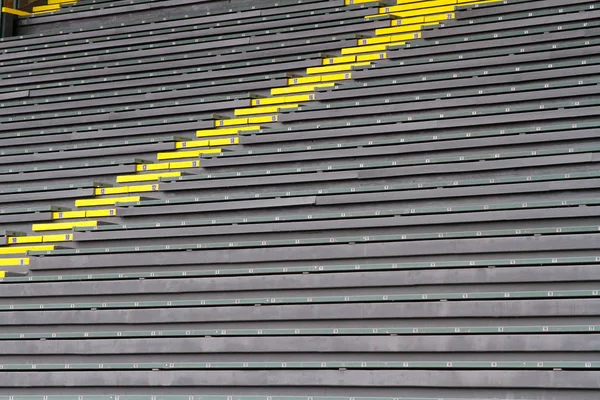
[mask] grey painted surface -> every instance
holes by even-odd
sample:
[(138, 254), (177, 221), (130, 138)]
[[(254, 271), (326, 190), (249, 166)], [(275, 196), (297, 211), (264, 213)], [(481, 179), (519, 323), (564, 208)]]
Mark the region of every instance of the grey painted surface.
[[(596, 65), (467, 78), (469, 73), (500, 65), (511, 69), (536, 63), (565, 60), (574, 64), (599, 54), (600, 46), (561, 49), (561, 45), (598, 36), (598, 30), (586, 28), (515, 37), (434, 45), (426, 38), (521, 29), (535, 25), (549, 31), (554, 24), (592, 21), (598, 10), (461, 26), (450, 21), (447, 27), (429, 31), (409, 48), (388, 51), (388, 59), (352, 74), (365, 88), (342, 89), (346, 81), (316, 96), (324, 108), (331, 100), (384, 102), (390, 95), (472, 88), (506, 89), (514, 82), (521, 86), (548, 83), (551, 88), (491, 96), (435, 100), (413, 105), (401, 104), (291, 113), (265, 128), (280, 133), (243, 137), (238, 151), (271, 148), (272, 154), (207, 160), (194, 173), (244, 172), (285, 167), (291, 169), (343, 163), (372, 162), (465, 155), (467, 162), (329, 172), (214, 179), (201, 178), (161, 183), (161, 191), (150, 195), (169, 204), (118, 208), (118, 216), (101, 220), (121, 224), (176, 222), (194, 219), (259, 218), (393, 209), (513, 204), (510, 210), (345, 219), (88, 232), (75, 234), (74, 249), (253, 240), (257, 246), (243, 249), (141, 252), (32, 257), (30, 275), (173, 272), (179, 277), (99, 278), (41, 283), (0, 284), (0, 305), (128, 302), (115, 309), (0, 311), (0, 335), (18, 335), (0, 343), (0, 364), (264, 361), (541, 361), (588, 362), (597, 360), (599, 336), (596, 332), (600, 299), (588, 293), (600, 283), (598, 233), (558, 233), (536, 236), (476, 237), (371, 243), (336, 244), (334, 238), (345, 235), (400, 234), (599, 225), (598, 206), (517, 208), (520, 203), (598, 198), (600, 178), (571, 179), (570, 174), (596, 171), (596, 150), (569, 155), (562, 148), (596, 146), (598, 107), (594, 105), (385, 125), (352, 126), (357, 116), (443, 108), (464, 110), (483, 104), (503, 105), (568, 98), (596, 101), (596, 86), (576, 84), (577, 78), (596, 80)], [(291, 40), (354, 33), (390, 24), (381, 20), (220, 41), (25, 63), (18, 69), (39, 74), (1, 80), (5, 89), (17, 85), (47, 86), (0, 95), (9, 104), (0, 114), (30, 116), (56, 111), (58, 117), (5, 123), (0, 144), (4, 148), (41, 148), (40, 143), (85, 144), (175, 134), (193, 139), (195, 130), (213, 127), (212, 118), (106, 130), (97, 119), (140, 121), (158, 116), (159, 110), (136, 108), (152, 102), (196, 99), (199, 105), (168, 106), (161, 115), (181, 115), (217, 110), (233, 117), (233, 107), (248, 107), (251, 96), (266, 96), (270, 88), (288, 85), (283, 73), (304, 75), (303, 69), (320, 64), (320, 58), (356, 44), (354, 39), (288, 46)], [(586, 400), (598, 398), (598, 371), (501, 370), (331, 370), (119, 371), (113, 366), (102, 371), (29, 371), (0, 373), (0, 394), (21, 395), (143, 394), (314, 395), (547, 400)], [(104, 39), (109, 36), (221, 22), (225, 25), (202, 30), (164, 32), (149, 39), (155, 42), (233, 33), (243, 26), (254, 29), (272, 29), (342, 20), (370, 12), (365, 10), (310, 16), (309, 11), (343, 4), (323, 1), (206, 17), (205, 11), (269, 2), (170, 0), (23, 19), (24, 32), (49, 32), (57, 27), (67, 33), (26, 39), (21, 45), (92, 39), (92, 43), (8, 53), (4, 60), (111, 48), (145, 43), (145, 36)], [(397, 294), (549, 292), (587, 291), (578, 298), (550, 296), (533, 300), (506, 297), (482, 300), (340, 303), (137, 308), (132, 302), (175, 300), (277, 298)], [(5, 163), (47, 167), (63, 162), (111, 161), (120, 153), (153, 160), (164, 143), (5, 157)], [(133, 172), (134, 162), (121, 165), (23, 174), (22, 189), (54, 184), (83, 184), (84, 174), (100, 174), (103, 183), (114, 183), (113, 175)], [(45, 191), (0, 196), (7, 208), (33, 204), (73, 207), (73, 199), (92, 195), (90, 188), (76, 192)], [(412, 330), (403, 335), (329, 335), (316, 332), (291, 336), (295, 329), (376, 328), (401, 327)], [(249, 329), (235, 337), (160, 337), (162, 331)], [(476, 180), (495, 184), (388, 191), (386, 185)], [(50, 219), (50, 212), (1, 215), (5, 227), (31, 233), (29, 219)], [(459, 18), (478, 12), (495, 16), (499, 10), (562, 6), (554, 0), (458, 11)], [(459, 135), (454, 140), (377, 146), (364, 145), (368, 140), (432, 137), (439, 133)], [(333, 238), (327, 245), (261, 247), (260, 239)], [(123, 106), (135, 111), (105, 115), (61, 117), (68, 110)], [(557, 151), (561, 154), (482, 161), (482, 154), (521, 151)], [(426, 57), (489, 50), (493, 56), (450, 62), (426, 62)], [(277, 152), (280, 147), (356, 143), (353, 147), (321, 151)], [(117, 80), (119, 74), (174, 71), (197, 66), (207, 71)], [(361, 265), (423, 262), (409, 270), (361, 270)], [(558, 49), (511, 55), (513, 46), (558, 43)], [(102, 338), (39, 339), (36, 335), (88, 333), (106, 335)], [(493, 129), (511, 131), (508, 135), (459, 139), (466, 132), (478, 133)], [(415, 83), (373, 87), (372, 81), (386, 79), (414, 78)], [(319, 193), (320, 189), (343, 192), (378, 185), (382, 191), (332, 195)], [(76, 33), (78, 27), (121, 22), (123, 27)], [(418, 82), (427, 73), (462, 76), (456, 79)], [(259, 336), (258, 329), (290, 329), (290, 335)], [(107, 78), (108, 80), (57, 86), (65, 79)], [(145, 61), (164, 54), (190, 57), (159, 63)], [(353, 265), (355, 270), (321, 271), (320, 266)], [(262, 80), (232, 84), (232, 78), (261, 75)], [(423, 334), (419, 327), (445, 328), (443, 335)], [(281, 271), (280, 267), (307, 266), (311, 273)], [(97, 91), (107, 91), (94, 99), (68, 100), (66, 96), (88, 96)], [(526, 176), (553, 175), (547, 182), (528, 182)], [(205, 277), (184, 277), (181, 271), (209, 271)], [(280, 42), (282, 48), (260, 51), (255, 46)], [(18, 175), (6, 175), (7, 188), (18, 186)], [(312, 129), (294, 130), (309, 118), (316, 119)], [(468, 327), (491, 327), (487, 334), (471, 334)], [(522, 184), (499, 183), (505, 177), (523, 177)], [(579, 329), (566, 333), (552, 332), (557, 326), (575, 326)], [(520, 327), (528, 333), (504, 333), (504, 327)], [(266, 64), (244, 68), (242, 63), (264, 59)], [(442, 261), (463, 261), (462, 266), (440, 267)], [(167, 15), (180, 19), (140, 24)], [(283, 17), (295, 11), (307, 12), (301, 19)], [(576, 82), (568, 87), (553, 87), (556, 80)], [(0, 43), (0, 48), (13, 49), (19, 41)], [(269, 59), (298, 55), (297, 62)], [(282, 19), (261, 21), (262, 16), (279, 14)], [(16, 66), (3, 65), (0, 73), (12, 73)], [(42, 128), (58, 125), (56, 133), (42, 132)], [(420, 65), (400, 66), (423, 57)], [(228, 54), (208, 55), (217, 47)], [(89, 62), (87, 70), (68, 71)], [(136, 331), (144, 337), (122, 338)], [(524, 265), (505, 261), (529, 259)], [(215, 94), (220, 100), (201, 101)], [(561, 126), (547, 131), (549, 123)]]
[[(452, 353), (471, 352), (496, 353), (509, 352), (570, 352), (596, 351), (600, 343), (600, 336), (576, 335), (475, 335), (473, 336), (428, 336), (408, 337), (398, 336), (368, 337), (356, 336), (322, 337), (316, 336), (287, 338), (283, 337), (201, 338), (136, 339), (65, 340), (55, 341), (4, 341), (5, 345), (0, 350), (0, 356), (11, 355), (63, 355), (76, 354), (87, 355), (96, 354), (101, 355), (215, 353), (275, 353), (270, 357), (277, 357), (277, 353), (331, 353), (330, 359), (334, 359), (338, 353), (442, 353), (437, 357), (456, 358)], [(484, 354), (491, 359), (502, 354)], [(354, 355), (358, 360), (361, 355)]]
[(265, 306), (209, 307), (139, 310), (132, 309), (112, 310), (4, 312), (3, 326), (34, 325), (71, 325), (84, 326), (90, 324), (143, 324), (207, 322), (225, 322), (229, 321), (242, 322), (293, 321), (311, 320), (332, 322), (338, 320), (353, 320), (357, 322), (364, 319), (436, 320), (450, 320), (454, 318), (510, 318), (553, 317), (598, 316), (600, 299), (569, 299), (567, 300), (546, 300), (540, 301), (518, 300), (496, 301), (444, 302), (437, 301), (413, 303), (374, 304), (363, 303), (355, 304)]
[(336, 386), (349, 388), (358, 387), (393, 387), (397, 388), (424, 387), (450, 388), (455, 387), (488, 388), (551, 388), (596, 389), (600, 388), (600, 376), (597, 372), (533, 371), (418, 371), (308, 371), (213, 371), (205, 372), (185, 371), (181, 372), (163, 371), (141, 372), (77, 372), (73, 373), (61, 372), (12, 373), (6, 372), (0, 375), (0, 387), (53, 387), (72, 386), (115, 387), (123, 386), (144, 387), (167, 386), (186, 386), (261, 387), (267, 390), (278, 387), (325, 387)]

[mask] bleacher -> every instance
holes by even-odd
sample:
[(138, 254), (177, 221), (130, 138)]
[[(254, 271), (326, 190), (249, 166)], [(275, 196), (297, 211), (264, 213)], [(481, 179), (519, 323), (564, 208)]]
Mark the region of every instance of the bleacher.
[(51, 0), (33, 12), (9, 12), (15, 19), (15, 33), (0, 40), (0, 400), (593, 400), (600, 396), (600, 283), (600, 68), (600, 2), (592, 0), (226, 0)]

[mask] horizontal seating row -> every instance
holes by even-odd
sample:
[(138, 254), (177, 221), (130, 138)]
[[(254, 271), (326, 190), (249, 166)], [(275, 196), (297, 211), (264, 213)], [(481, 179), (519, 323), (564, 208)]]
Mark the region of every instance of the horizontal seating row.
[[(375, 295), (369, 294), (365, 295), (294, 297), (245, 297), (225, 299), (219, 298), (212, 298), (188, 300), (164, 300), (107, 302), (55, 303), (0, 304), (0, 312), (17, 312), (21, 310), (44, 310), (41, 312), (49, 312), (53, 310), (135, 309), (160, 308), (164, 310), (185, 307), (248, 306), (253, 307), (257, 305), (266, 306), (292, 304), (304, 304), (317, 305), (321, 304), (376, 303), (386, 303), (399, 302), (410, 303), (417, 302), (424, 303), (442, 301), (476, 302), (483, 300), (499, 300), (546, 299), (552, 298), (569, 299), (579, 298), (584, 299), (599, 298), (599, 289), (562, 290), (558, 289), (551, 291), (523, 291), (501, 292), (462, 292), (393, 294)], [(8, 369), (8, 365), (4, 364), (4, 369)]]
[[(164, 269), (159, 271), (92, 273), (80, 274), (39, 275), (0, 278), (0, 284), (5, 285), (12, 284), (58, 282), (113, 281), (149, 280), (168, 278), (213, 278), (217, 275), (221, 277), (242, 277), (266, 275), (313, 274), (373, 272), (384, 272), (408, 270), (432, 270), (436, 271), (466, 268), (541, 267), (555, 265), (566, 267), (571, 267), (579, 265), (594, 265), (600, 261), (600, 255), (594, 256), (573, 257), (494, 259), (439, 260), (432, 262), (403, 262), (372, 264), (357, 264), (285, 266), (238, 268), (205, 269), (193, 270), (180, 270)], [(24, 296), (23, 292), (19, 290), (19, 294), (3, 285), (3, 292), (8, 296)], [(13, 336), (5, 337), (0, 334), (1, 339), (17, 339)], [(218, 286), (211, 285), (211, 290), (217, 290)], [(24, 338), (36, 338), (37, 336), (24, 336)]]
[(557, 369), (566, 370), (600, 370), (600, 362), (590, 361), (466, 361), (443, 360), (441, 361), (345, 361), (341, 362), (331, 361), (310, 361), (298, 362), (290, 361), (250, 362), (211, 362), (179, 363), (159, 362), (121, 363), (81, 363), (59, 364), (2, 364), (3, 371), (50, 371), (71, 370), (75, 371), (100, 370), (212, 370), (295, 369), (309, 370), (314, 369), (325, 370), (329, 369), (368, 370), (391, 369), (395, 370), (412, 369), (433, 369), (456, 370), (464, 369), (491, 370), (553, 370)]

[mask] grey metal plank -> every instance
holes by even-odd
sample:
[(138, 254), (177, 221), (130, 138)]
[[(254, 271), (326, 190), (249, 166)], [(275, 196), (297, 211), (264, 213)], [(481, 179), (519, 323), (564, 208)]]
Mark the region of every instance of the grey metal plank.
[(597, 250), (597, 235), (580, 234), (575, 235), (517, 237), (463, 239), (436, 241), (434, 246), (430, 240), (403, 242), (306, 246), (225, 250), (181, 251), (166, 252), (103, 254), (90, 256), (78, 255), (73, 256), (31, 257), (30, 270), (45, 270), (139, 266), (162, 266), (264, 262), (314, 261), (362, 258), (396, 257), (445, 255), (494, 254), (506, 253), (589, 250)]
[[(7, 164), (30, 163), (44, 161), (50, 161), (67, 160), (83, 158), (104, 157), (111, 156), (137, 154), (150, 152), (171, 151), (175, 151), (175, 141), (163, 142), (144, 144), (138, 144), (131, 146), (106, 147), (94, 149), (51, 152), (44, 152), (29, 154), (11, 156), (7, 155), (0, 157), (0, 165)], [(0, 174), (0, 181), (5, 177)]]
[(0, 183), (13, 182), (36, 181), (40, 180), (59, 179), (79, 177), (125, 174), (136, 173), (136, 164), (130, 164), (128, 165), (123, 165), (100, 167), (77, 168), (69, 169), (58, 169), (51, 171), (38, 171), (25, 173), (5, 174), (0, 174)]
[(191, 190), (228, 187), (273, 185), (308, 182), (318, 182), (348, 180), (358, 179), (359, 175), (355, 170), (351, 172), (327, 172), (292, 175), (280, 175), (242, 178), (220, 179), (212, 179), (176, 181), (171, 181), (167, 183), (161, 183), (161, 191), (172, 191)]
[[(6, 372), (0, 375), (0, 386), (10, 388), (30, 387), (49, 388), (60, 387), (63, 391), (65, 387), (97, 388), (125, 386), (134, 388), (157, 387), (237, 387), (284, 388), (303, 387), (330, 388), (333, 381), (338, 387), (371, 388), (454, 388), (468, 386), (472, 388), (504, 388), (511, 391), (515, 388), (560, 389), (598, 389), (600, 385), (600, 373), (584, 371), (396, 371), (383, 371), (379, 370), (365, 371), (239, 371), (235, 373), (228, 371), (158, 371), (110, 372)], [(441, 392), (435, 391), (436, 396)]]
[(17, 203), (47, 200), (66, 199), (94, 196), (94, 188), (88, 188), (84, 189), (62, 190), (53, 191), (26, 193), (3, 195), (0, 196), (0, 203)]
[(3, 93), (0, 94), (0, 101), (5, 100), (7, 100), (16, 99), (29, 97), (29, 90), (21, 90), (23, 91), (18, 91)]
[[(242, 209), (246, 210), (255, 209), (279, 207), (284, 207), (308, 205), (313, 205), (317, 202), (315, 196), (308, 196), (304, 197), (288, 198), (261, 200), (237, 201), (180, 205), (162, 206), (130, 207), (118, 207), (118, 215), (125, 217), (133, 216), (154, 215), (213, 212), (229, 210), (238, 210)], [(161, 191), (163, 185), (161, 183)]]
[(393, 352), (406, 353), (439, 353), (443, 357), (452, 357), (459, 352), (491, 353), (508, 352), (536, 352), (595, 351), (600, 345), (600, 335), (587, 335), (567, 334), (565, 335), (477, 335), (468, 340), (463, 336), (422, 336), (414, 337), (396, 336), (370, 337), (365, 335), (357, 337), (347, 336), (332, 337), (328, 336), (296, 337), (195, 338), (133, 339), (102, 339), (85, 341), (73, 340), (52, 341), (48, 343), (41, 341), (3, 341), (5, 346), (0, 347), (0, 355), (64, 355), (75, 354), (88, 355), (171, 354), (190, 353), (194, 354), (263, 353), (283, 353), (296, 352), (301, 348), (301, 352), (333, 354), (342, 353), (389, 353)]
[(439, 214), (419, 216), (413, 216), (345, 219), (336, 219), (324, 221), (312, 221), (222, 225), (214, 226), (142, 229), (78, 232), (74, 234), (75, 240), (79, 242), (87, 241), (158, 238), (171, 237), (183, 238), (188, 237), (228, 235), (279, 232), (298, 232), (302, 231), (317, 232), (334, 230), (376, 228), (402, 227), (453, 224), (505, 221), (519, 221), (541, 219), (580, 218), (600, 216), (600, 207), (592, 207), (588, 207), (565, 209), (545, 209), (475, 212), (450, 214)]
[(259, 307), (245, 306), (160, 309), (136, 309), (114, 310), (51, 311), (3, 312), (3, 325), (7, 327), (20, 325), (43, 326), (47, 329), (57, 325), (77, 325), (83, 327), (87, 325), (118, 324), (159, 324), (198, 323), (235, 321), (244, 322), (291, 321), (315, 321), (331, 323), (336, 320), (345, 320), (352, 321), (386, 319), (402, 320), (423, 319), (438, 319), (437, 324), (444, 324), (454, 318), (513, 318), (590, 316), (597, 317), (600, 304), (599, 299), (558, 299), (534, 301), (513, 299), (503, 301), (429, 302), (380, 304), (366, 303), (319, 305), (274, 305)]
[[(455, 291), (465, 290), (464, 285), (473, 285), (474, 288), (489, 284), (504, 284), (541, 283), (556, 284), (564, 282), (585, 282), (596, 281), (600, 279), (599, 265), (545, 265), (544, 267), (534, 266), (529, 267), (513, 266), (509, 268), (436, 268), (387, 271), (358, 271), (321, 274), (306, 274), (292, 273), (276, 275), (263, 275), (255, 269), (256, 276), (249, 273), (241, 276), (206, 275), (200, 278), (185, 278), (180, 276), (175, 279), (126, 279), (88, 282), (84, 281), (40, 283), (19, 283), (3, 284), (0, 297), (10, 301), (19, 299), (48, 297), (47, 301), (54, 301), (54, 297), (68, 296), (75, 301), (77, 296), (88, 296), (93, 292), (95, 296), (106, 295), (112, 296), (133, 294), (178, 295), (188, 293), (203, 293), (228, 292), (232, 296), (239, 292), (251, 293), (258, 290), (318, 290), (365, 288), (393, 288), (399, 292), (403, 290), (410, 290), (416, 286), (431, 285), (433, 291), (439, 292), (438, 288), (443, 289), (458, 287)], [(3, 346), (0, 351), (8, 352), (12, 351), (9, 347)]]
[[(29, 222), (36, 222), (51, 221), (53, 212), (38, 212), (36, 213), (10, 214), (4, 214), (0, 215), (0, 224), (18, 223)], [(1, 244), (4, 245), (6, 244), (6, 238), (4, 238)]]
[(157, 134), (163, 134), (167, 132), (171, 134), (179, 133), (194, 134), (196, 130), (214, 128), (214, 120), (191, 120), (191, 122), (187, 122), (171, 123), (167, 122), (162, 124), (150, 125), (137, 128), (122, 128), (102, 130), (95, 130), (91, 129), (86, 131), (74, 132), (71, 133), (73, 140), (84, 140), (92, 137), (97, 139), (104, 138), (121, 138), (131, 136)]

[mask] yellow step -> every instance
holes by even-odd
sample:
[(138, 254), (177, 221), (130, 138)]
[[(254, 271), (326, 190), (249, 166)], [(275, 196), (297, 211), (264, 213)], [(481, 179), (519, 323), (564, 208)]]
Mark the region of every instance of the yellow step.
[(75, 227), (93, 227), (98, 226), (98, 221), (73, 221), (71, 222), (54, 223), (34, 224), (32, 226), (32, 230), (36, 232), (39, 231), (64, 230), (69, 230)]
[(313, 92), (316, 88), (327, 87), (332, 87), (336, 84), (332, 83), (320, 83), (322, 84), (304, 85), (286, 87), (276, 88), (271, 89), (271, 95), (286, 94), (290, 94), (306, 92)]
[[(456, 5), (458, 2), (457, 0), (431, 0), (427, 1), (423, 1), (413, 2), (401, 4), (395, 6), (383, 7), (379, 9), (379, 13), (393, 13), (401, 11), (405, 11), (419, 9), (423, 9), (439, 7), (452, 5)], [(468, 1), (474, 1), (470, 0)]]
[(176, 146), (177, 149), (184, 149), (200, 147), (215, 146), (232, 145), (239, 144), (239, 138), (227, 138), (219, 139), (203, 140), (182, 142), (178, 142)]
[(196, 158), (203, 154), (210, 154), (221, 153), (223, 149), (217, 148), (213, 149), (204, 149), (187, 151), (171, 152), (165, 152), (156, 154), (159, 160), (165, 160), (187, 158)]
[(164, 170), (168, 170), (169, 168), (169, 163), (160, 163), (156, 164), (140, 164), (136, 166), (136, 171), (139, 172), (151, 171)]
[(373, 2), (373, 0), (345, 0), (345, 5), (349, 5), (358, 4), (364, 3)]
[(269, 106), (249, 108), (236, 109), (234, 113), (237, 116), (251, 115), (260, 114), (267, 114), (278, 113), (282, 109), (287, 109), (296, 108), (300, 105), (296, 104), (286, 104), (288, 105)]
[[(356, 56), (352, 55), (353, 56), (340, 56), (327, 59), (325, 59), (330, 61), (330, 62), (323, 65), (329, 65), (344, 64), (356, 62)], [(347, 59), (351, 59), (351, 61), (344, 61)]]
[(386, 44), (391, 42), (402, 41), (406, 41), (414, 39), (418, 39), (422, 36), (421, 32), (416, 32), (412, 33), (396, 35), (382, 36), (366, 39), (359, 39), (359, 46), (363, 46), (377, 44)]
[(306, 94), (304, 95), (300, 95), (280, 97), (267, 98), (259, 99), (252, 100), (252, 105), (255, 106), (265, 105), (280, 104), (295, 103), (308, 101), (312, 101), (316, 98), (314, 94)]
[(4, 255), (19, 254), (26, 254), (28, 250), (35, 251), (47, 251), (56, 249), (54, 245), (41, 245), (37, 246), (31, 246), (9, 247), (4, 247), (0, 248), (0, 254)]
[(145, 174), (129, 175), (125, 175), (117, 176), (117, 182), (120, 183), (138, 182), (151, 181), (157, 181), (163, 177), (177, 177), (181, 176), (181, 172), (166, 172), (162, 173)]
[(277, 115), (270, 115), (272, 116), (267, 116), (244, 118), (234, 118), (226, 120), (215, 120), (215, 127), (228, 126), (242, 125), (253, 124), (257, 124), (273, 122), (277, 122)]
[(349, 72), (345, 72), (347, 73), (324, 75), (296, 78), (292, 78), (288, 80), (288, 84), (291, 85), (311, 83), (318, 82), (332, 82), (351, 79), (353, 75)]
[(142, 185), (128, 186), (108, 188), (101, 188), (95, 189), (95, 195), (107, 195), (124, 194), (144, 192), (150, 192), (159, 190), (159, 186), (156, 184), (149, 185)]
[(33, 13), (50, 12), (55, 11), (60, 9), (60, 5), (56, 4), (52, 5), (36, 6), (32, 8)]
[(85, 211), (69, 211), (67, 212), (53, 212), (52, 217), (52, 219), (67, 219), (82, 218), (86, 218)]
[(323, 59), (322, 64), (325, 65), (341, 64), (348, 63), (356, 62), (356, 57), (354, 56), (343, 56), (339, 57), (335, 57)]
[(234, 145), (239, 144), (239, 139), (240, 138), (237, 137), (233, 138), (213, 139), (210, 140), (210, 145), (213, 146), (219, 146)]
[(29, 258), (1, 258), (0, 261), (0, 266), (18, 266), (29, 265)]
[(103, 209), (101, 210), (80, 211), (68, 212), (53, 212), (53, 219), (65, 219), (86, 218), (90, 218), (114, 216), (116, 215), (116, 209)]
[[(351, 63), (347, 64), (342, 64), (325, 66), (317, 67), (307, 68), (307, 74), (320, 74), (325, 73), (338, 72), (351, 71), (353, 66), (362, 66), (369, 65), (369, 63)], [(342, 50), (342, 54), (344, 54), (343, 49)]]
[[(262, 128), (259, 126), (250, 126), (246, 127), (240, 127), (219, 129), (199, 130), (195, 133), (197, 137), (209, 137), (231, 135), (236, 135), (239, 131), (255, 130), (259, 130)], [(253, 103), (257, 100), (252, 100), (252, 105), (256, 105)]]
[(68, 242), (73, 240), (72, 234), (60, 234), (56, 235), (32, 236), (14, 237), (10, 237), (8, 241), (9, 244), (15, 244), (38, 243), (63, 242)]
[(32, 14), (31, 13), (24, 11), (8, 7), (2, 7), (1, 10), (2, 13), (5, 13), (20, 16), (29, 16)]
[(380, 52), (378, 53), (369, 54), (361, 55), (360, 55), (356, 58), (360, 61), (369, 61), (386, 59), (387, 57), (387, 53), (385, 52)]
[(6, 275), (5, 271), (0, 271), (0, 278), (4, 278)]
[(448, 5), (450, 6), (445, 6), (425, 8), (405, 11), (401, 10), (396, 12), (391, 12), (391, 14), (398, 17), (405, 18), (424, 16), (435, 14), (451, 13), (454, 12), (456, 5)]
[(196, 168), (200, 167), (200, 161), (198, 160), (193, 160), (193, 161), (173, 162), (169, 164), (169, 168), (172, 169), (181, 169), (192, 168)]
[[(154, 168), (151, 170), (155, 170), (168, 171), (174, 169), (196, 168), (200, 166), (200, 160), (194, 160), (192, 161), (176, 162), (168, 163), (154, 164), (150, 164), (150, 166), (161, 166), (161, 168)], [(137, 172), (142, 172), (146, 171), (142, 168), (146, 165), (137, 165)]]
[(176, 148), (179, 149), (189, 148), (198, 147), (208, 147), (210, 144), (210, 140), (197, 140), (199, 141), (194, 141), (180, 142), (176, 143)]
[(76, 207), (86, 207), (101, 206), (114, 205), (119, 202), (135, 202), (140, 201), (141, 197), (139, 196), (129, 196), (125, 197), (104, 198), (90, 199), (80, 199), (75, 202)]
[(115, 209), (103, 209), (99, 210), (94, 210), (86, 211), (86, 217), (88, 218), (107, 217), (116, 216), (117, 214), (117, 210)]

